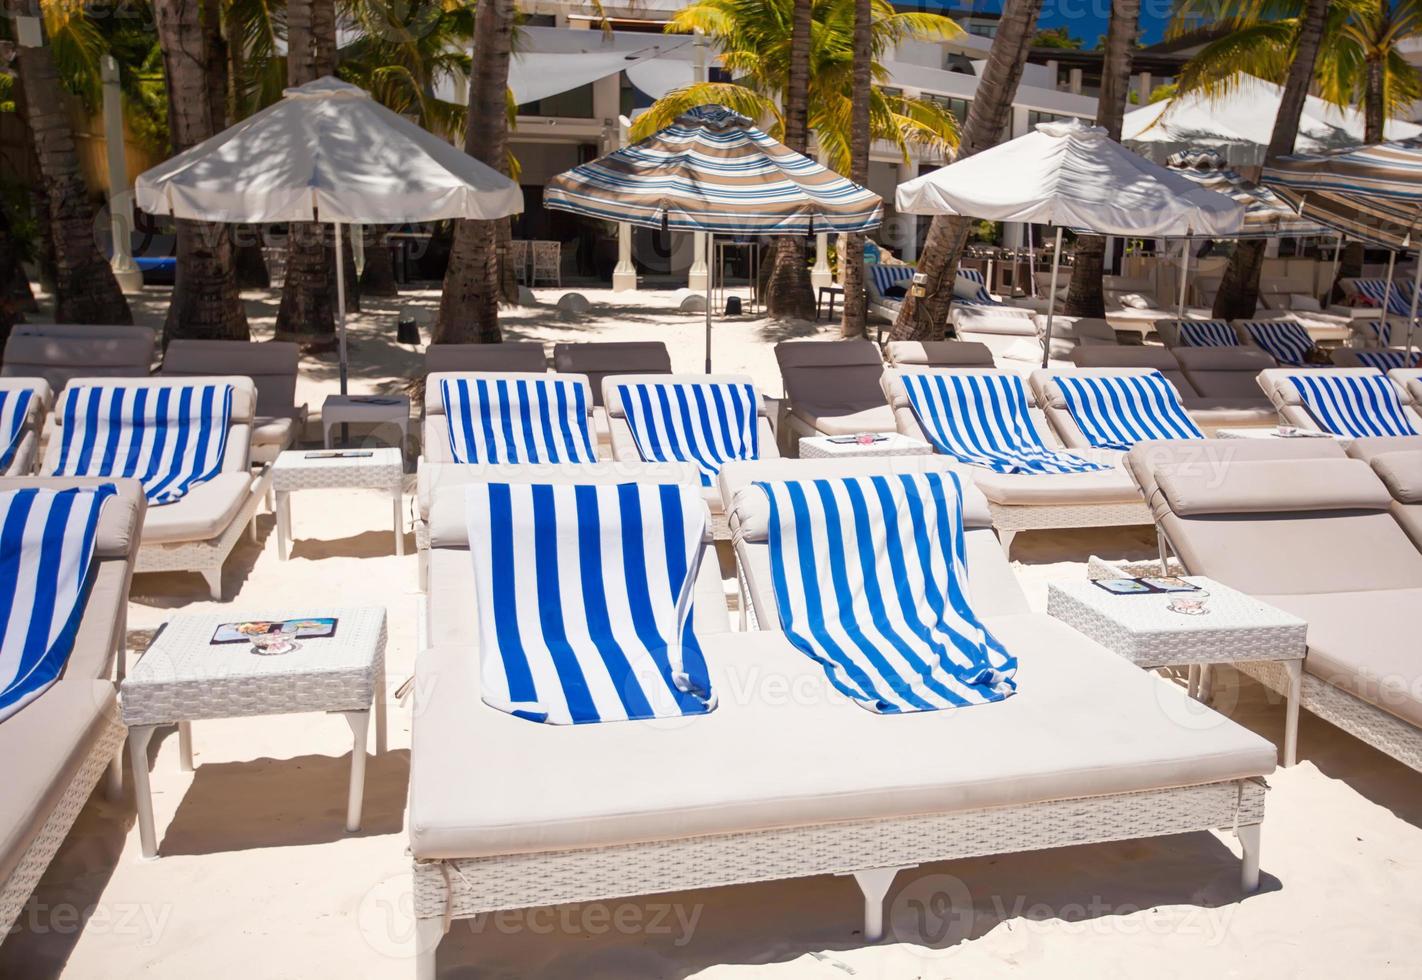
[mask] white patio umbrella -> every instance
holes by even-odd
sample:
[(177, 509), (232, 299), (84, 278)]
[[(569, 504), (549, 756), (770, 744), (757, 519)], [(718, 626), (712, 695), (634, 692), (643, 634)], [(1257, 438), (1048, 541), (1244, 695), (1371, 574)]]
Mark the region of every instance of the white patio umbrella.
[(1238, 204), (1138, 155), (1107, 137), (1104, 129), (1074, 121), (1041, 123), (1032, 132), (900, 185), (895, 198), (900, 213), (956, 215), (1003, 221), (1021, 221), (1055, 226), (1056, 233), (1042, 364), (1048, 364), (1064, 227), (1104, 235), (1165, 238), (1198, 236), (1228, 237), (1240, 230), (1245, 212)]
[(431, 133), (375, 102), (364, 90), (329, 76), (286, 91), (282, 100), (138, 176), (134, 188), (140, 209), (177, 218), (227, 223), (320, 222), (335, 225), (339, 353), (341, 393), (348, 389), (342, 224), (396, 224), (457, 218), (492, 220), (522, 211), (522, 191), (513, 181)]

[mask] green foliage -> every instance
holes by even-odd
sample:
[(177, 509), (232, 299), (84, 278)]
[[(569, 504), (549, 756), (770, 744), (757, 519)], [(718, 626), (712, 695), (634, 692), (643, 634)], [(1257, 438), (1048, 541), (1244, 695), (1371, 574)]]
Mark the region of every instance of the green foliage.
[(460, 140), (468, 114), (465, 106), (436, 97), (438, 86), (451, 82), (456, 90), (466, 88), (470, 64), (469, 49), (473, 31), (474, 6), (448, 5), (440, 0), (351, 0), (346, 9), (358, 36), (341, 51), (340, 77), (369, 91), (381, 103), (396, 112), (415, 118), (424, 128), (447, 138)]
[(1083, 41), (1072, 36), (1064, 26), (1038, 30), (1032, 41), (1032, 47), (1049, 48), (1067, 50), (1080, 50), (1083, 46)]

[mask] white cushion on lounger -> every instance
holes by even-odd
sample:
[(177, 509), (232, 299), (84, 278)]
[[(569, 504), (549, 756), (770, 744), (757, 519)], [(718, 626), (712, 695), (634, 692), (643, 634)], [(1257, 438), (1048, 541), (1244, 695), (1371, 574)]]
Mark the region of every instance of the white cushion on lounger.
[[(996, 704), (888, 718), (868, 712), (832, 689), (822, 670), (774, 633), (730, 634), (705, 640), (707, 660), (722, 700), (712, 714), (671, 724), (634, 722), (564, 728), (532, 724), (479, 704), (477, 654), (469, 648), (435, 648), (421, 655), (415, 692), (409, 819), (412, 851), (417, 859), (467, 857), (602, 846), (830, 822), (897, 817), (1197, 784), (1269, 774), (1276, 758), (1273, 744), (1225, 719), (1204, 727), (1181, 722), (1198, 714), (1179, 687), (1131, 665), (1063, 624), (1041, 614), (988, 620), (988, 627), (1020, 657), (1018, 696)], [(967, 751), (905, 751), (906, 746), (946, 746), (956, 743), (978, 747)]]
[(142, 534), (144, 544), (154, 544), (209, 540), (218, 536), (226, 529), (251, 493), (252, 476), (244, 470), (223, 472), (207, 482), (194, 486), (180, 501), (162, 506), (150, 506), (147, 511)]
[(1113, 465), (1112, 470), (1067, 474), (1003, 474), (975, 466), (971, 471), (972, 481), (989, 501), (1002, 505), (1090, 505), (1120, 503), (1140, 503), (1142, 498), (1134, 482), (1122, 466), (1123, 454), (1074, 450), (1076, 454), (1086, 456), (1094, 461)]

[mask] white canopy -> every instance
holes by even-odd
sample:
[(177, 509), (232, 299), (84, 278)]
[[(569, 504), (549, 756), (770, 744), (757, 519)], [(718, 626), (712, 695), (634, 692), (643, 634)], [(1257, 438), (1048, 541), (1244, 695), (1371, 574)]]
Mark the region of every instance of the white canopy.
[(1244, 210), (1226, 196), (1203, 189), (1191, 181), (1149, 161), (1108, 138), (1104, 129), (1075, 121), (1040, 123), (1035, 131), (899, 185), (895, 203), (900, 213), (959, 215), (993, 220), (1047, 224), (1103, 234), (1141, 237), (1230, 236), (1240, 229)]
[(494, 219), (522, 211), (522, 192), (512, 180), (378, 103), (358, 87), (327, 77), (287, 91), (279, 102), (138, 176), (135, 183), (137, 205), (148, 213), (224, 223), (264, 223), (294, 221), (389, 224), (457, 218)]

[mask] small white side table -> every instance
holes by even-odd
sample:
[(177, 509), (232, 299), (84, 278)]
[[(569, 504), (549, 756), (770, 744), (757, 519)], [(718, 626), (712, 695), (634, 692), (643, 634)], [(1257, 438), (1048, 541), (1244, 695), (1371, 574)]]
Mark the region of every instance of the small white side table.
[[(346, 826), (350, 832), (360, 830), (370, 715), (374, 707), (377, 756), (386, 750), (385, 668), (386, 614), (382, 607), (338, 609), (260, 610), (260, 616), (233, 610), (218, 614), (177, 614), (161, 630), (123, 682), (121, 702), (134, 776), (142, 856), (156, 858), (157, 848), (146, 750), (156, 727), (175, 724), (179, 726), (180, 762), (184, 771), (192, 771), (191, 721), (308, 712), (337, 712), (344, 715), (354, 736)], [(338, 621), (333, 637), (299, 640), (299, 648), (285, 655), (258, 656), (247, 643), (211, 644), (215, 631), (224, 623), (332, 617)]]
[(873, 457), (919, 455), (932, 455), (934, 451), (932, 446), (927, 442), (897, 433), (880, 433), (884, 438), (870, 444), (860, 444), (856, 442), (837, 442), (831, 440), (838, 438), (825, 436), (803, 437), (799, 440), (799, 457), (803, 459), (822, 458)]
[(298, 490), (321, 489), (370, 489), (384, 491), (393, 497), (394, 530), (396, 555), (404, 555), (404, 536), (402, 522), (404, 471), (403, 450), (391, 447), (341, 451), (354, 454), (337, 458), (320, 458), (316, 451), (293, 450), (282, 452), (272, 466), (272, 488), (275, 493), (279, 559), (288, 560), (292, 537), (290, 495)]
[(365, 396), (343, 395), (329, 395), (323, 403), (322, 414), (323, 440), (326, 448), (332, 448), (332, 428), (343, 423), (360, 424), (392, 424), (399, 427), (401, 434), (400, 447), (404, 448), (409, 439), (411, 423), (409, 397), (404, 395), (373, 395)]
[(1281, 434), (1276, 427), (1229, 427), (1214, 430), (1214, 437), (1222, 439), (1286, 439), (1302, 441), (1320, 441), (1336, 440), (1343, 438), (1327, 433), (1319, 433), (1304, 435), (1296, 435), (1286, 436)]
[(1185, 579), (1208, 592), (1206, 615), (1179, 614), (1165, 608), (1175, 598), (1188, 598), (1195, 593), (1114, 595), (1085, 579), (1048, 583), (1048, 613), (1143, 669), (1176, 666), (1200, 667), (1219, 663), (1280, 662), (1289, 673), (1289, 690), (1286, 710), (1284, 766), (1295, 764), (1298, 712), (1307, 629), (1305, 621), (1206, 577), (1189, 576)]

